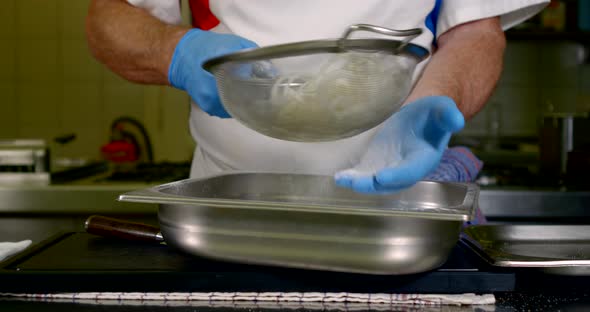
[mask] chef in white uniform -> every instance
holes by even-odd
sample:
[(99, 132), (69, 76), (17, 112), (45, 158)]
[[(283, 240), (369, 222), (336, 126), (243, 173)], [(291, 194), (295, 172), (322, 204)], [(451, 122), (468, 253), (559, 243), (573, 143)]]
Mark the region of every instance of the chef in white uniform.
[[(503, 31), (529, 18), (540, 11), (550, 1), (546, 0), (434, 0), (411, 1), (403, 0), (189, 0), (193, 18), (193, 27), (181, 26), (179, 0), (94, 0), (90, 7), (87, 23), (89, 45), (95, 57), (124, 78), (135, 82), (151, 84), (168, 84), (188, 92), (193, 102), (189, 121), (192, 135), (198, 144), (194, 156), (191, 177), (200, 177), (229, 170), (272, 171), (334, 175), (337, 184), (362, 192), (391, 192), (407, 187), (431, 174), (439, 165), (452, 134), (462, 129), (465, 121), (481, 110), (494, 88), (500, 75), (505, 44)], [(338, 37), (347, 26), (359, 23), (371, 24), (396, 29), (422, 28), (423, 33), (411, 42), (430, 50), (432, 56), (420, 64), (414, 75), (414, 86), (402, 109), (379, 126), (347, 139), (320, 143), (306, 143), (278, 140), (253, 131), (230, 117), (221, 105), (213, 76), (203, 70), (200, 65), (207, 59), (241, 49), (289, 42)]]

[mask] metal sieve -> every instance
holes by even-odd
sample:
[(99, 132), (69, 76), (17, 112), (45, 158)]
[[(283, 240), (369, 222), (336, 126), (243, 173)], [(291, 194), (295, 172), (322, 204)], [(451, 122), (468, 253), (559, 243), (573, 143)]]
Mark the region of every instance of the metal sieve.
[[(412, 77), (416, 65), (428, 56), (428, 50), (408, 42), (422, 33), (422, 29), (396, 30), (365, 24), (359, 24), (348, 27), (341, 38), (292, 43), (245, 50), (214, 58), (205, 62), (202, 67), (215, 76), (223, 105), (230, 115), (246, 126), (268, 136), (284, 140), (310, 142), (337, 140), (353, 136), (376, 126), (397, 111), (411, 89)], [(367, 31), (389, 36), (406, 37), (402, 40), (376, 38), (349, 38), (355, 31)]]

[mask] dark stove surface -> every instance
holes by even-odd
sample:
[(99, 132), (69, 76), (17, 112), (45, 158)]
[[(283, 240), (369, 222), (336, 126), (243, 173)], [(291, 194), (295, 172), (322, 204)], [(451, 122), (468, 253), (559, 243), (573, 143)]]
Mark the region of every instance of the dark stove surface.
[(153, 164), (147, 163), (139, 164), (132, 168), (127, 170), (116, 170), (110, 175), (104, 179), (104, 181), (115, 182), (127, 182), (131, 181), (136, 182), (170, 182), (189, 178), (190, 171), (190, 163), (181, 163), (162, 162)]
[(401, 276), (379, 276), (316, 271), (231, 263), (190, 256), (165, 245), (152, 244), (113, 240), (84, 233), (65, 233), (43, 243), (17, 258), (0, 264), (0, 292), (70, 292), (101, 291), (176, 292), (247, 291), (263, 292), (268, 291), (306, 291), (378, 293), (382, 292), (445, 293), (512, 291), (515, 286), (515, 273), (494, 269), (483, 263), (465, 247), (458, 245), (445, 265), (437, 270), (421, 274)]

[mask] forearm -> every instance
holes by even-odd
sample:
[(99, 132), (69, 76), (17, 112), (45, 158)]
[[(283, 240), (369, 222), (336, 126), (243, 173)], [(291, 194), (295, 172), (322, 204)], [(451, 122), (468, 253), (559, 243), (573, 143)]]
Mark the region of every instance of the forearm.
[(150, 84), (168, 84), (168, 69), (176, 45), (189, 28), (165, 24), (141, 9), (133, 7), (123, 0), (93, 0), (90, 5), (86, 25), (87, 40), (91, 52), (96, 59), (124, 78), (134, 82)]
[(504, 34), (500, 26), (499, 18), (491, 18), (456, 26), (439, 37), (437, 49), (416, 85), (406, 101), (408, 103), (422, 97), (434, 95), (447, 95), (457, 103), (459, 109), (468, 120), (481, 110), (492, 93), (500, 76), (503, 63), (503, 56), (506, 44)]

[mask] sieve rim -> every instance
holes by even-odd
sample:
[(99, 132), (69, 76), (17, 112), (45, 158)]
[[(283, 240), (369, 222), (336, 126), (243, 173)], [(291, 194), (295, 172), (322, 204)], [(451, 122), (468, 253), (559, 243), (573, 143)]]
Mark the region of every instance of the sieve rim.
[(333, 39), (315, 40), (283, 44), (269, 46), (242, 50), (228, 54), (215, 57), (205, 61), (202, 65), (203, 69), (211, 73), (216, 66), (231, 62), (259, 61), (296, 56), (310, 55), (321, 53), (344, 53), (349, 52), (386, 53), (394, 55), (400, 55), (414, 58), (418, 63), (427, 58), (430, 54), (428, 50), (418, 45), (397, 40), (385, 39)]

